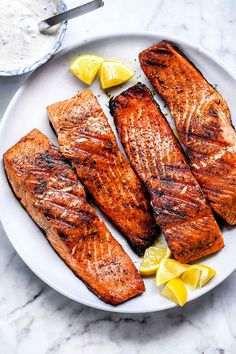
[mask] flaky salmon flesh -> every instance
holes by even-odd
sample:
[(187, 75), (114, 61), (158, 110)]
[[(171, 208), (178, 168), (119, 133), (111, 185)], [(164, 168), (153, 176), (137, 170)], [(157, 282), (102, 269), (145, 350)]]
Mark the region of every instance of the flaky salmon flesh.
[(190, 160), (190, 164), (192, 171), (204, 192), (212, 208), (223, 218), (230, 224), (236, 224), (236, 133), (231, 123), (230, 112), (226, 102), (213, 86), (209, 84), (200, 72), (175, 45), (165, 41), (162, 42), (147, 49), (140, 53), (139, 58), (142, 69), (159, 94), (166, 103), (175, 122), (181, 141), (185, 146)]
[(96, 98), (90, 90), (85, 90), (74, 97), (65, 101), (50, 105), (47, 109), (50, 120), (56, 132), (62, 154), (72, 163), (81, 181), (85, 185), (99, 207), (117, 227), (127, 239), (131, 246), (137, 254), (142, 255), (146, 248), (150, 246), (158, 235), (159, 231), (155, 223), (154, 219), (148, 198), (140, 180), (127, 161), (119, 149), (113, 132), (103, 111)]
[(224, 246), (222, 235), (202, 192), (188, 165), (180, 147), (172, 131), (147, 87), (139, 83), (110, 101), (110, 110), (123, 145), (132, 165), (149, 191), (157, 224), (161, 227), (172, 254), (177, 260), (183, 263), (191, 262), (218, 251)]
[(88, 204), (83, 186), (78, 180), (76, 174), (62, 155), (57, 147), (53, 146), (45, 135), (34, 129), (6, 152), (4, 156), (4, 166), (9, 181), (16, 195), (21, 203), (35, 222), (45, 233), (48, 241), (60, 257), (81, 280), (85, 283), (88, 288), (104, 301), (114, 305), (121, 303), (143, 292), (144, 284), (137, 270), (130, 259), (121, 246), (113, 237), (105, 225), (98, 217), (92, 207)]

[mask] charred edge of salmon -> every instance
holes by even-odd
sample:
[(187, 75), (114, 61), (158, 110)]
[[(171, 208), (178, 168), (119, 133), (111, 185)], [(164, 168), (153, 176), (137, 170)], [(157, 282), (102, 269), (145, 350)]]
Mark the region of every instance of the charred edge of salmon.
[[(147, 93), (149, 93), (152, 95), (150, 91), (147, 87), (147, 86), (143, 84), (139, 81), (138, 83), (124, 91), (116, 97), (112, 97), (109, 101), (109, 109), (111, 114), (114, 118), (115, 121), (116, 119), (116, 110), (120, 108), (126, 108), (124, 103), (123, 101), (120, 105), (119, 99), (120, 97), (129, 98), (141, 99), (146, 97)], [(153, 100), (153, 101), (156, 105), (160, 113), (162, 114), (162, 113), (158, 104), (158, 103)]]
[[(208, 82), (207, 81), (201, 72), (196, 66), (177, 45), (176, 43), (170, 41), (164, 40), (161, 41), (161, 42), (150, 47), (146, 49), (139, 53), (139, 60), (141, 59), (145, 61), (147, 61), (141, 57), (147, 53), (164, 55), (171, 56), (169, 57), (173, 56), (172, 50), (173, 50), (175, 51), (187, 60), (188, 63), (196, 69), (205, 81), (209, 84), (215, 89), (213, 85)], [(142, 63), (140, 62), (141, 67), (142, 67)], [(170, 48), (172, 49), (171, 51)]]
[[(121, 97), (140, 98), (140, 99), (146, 96), (146, 94), (145, 87), (147, 90), (147, 87), (143, 84), (140, 82), (138, 82), (138, 83), (124, 91), (119, 95), (115, 97), (112, 97), (109, 101), (109, 106), (110, 112), (113, 116), (115, 113), (115, 111), (116, 109), (121, 107), (118, 101), (118, 98)], [(122, 106), (123, 107), (124, 107), (124, 103)]]
[[(130, 239), (123, 234), (121, 230), (120, 231), (125, 238), (127, 242), (131, 248), (138, 256), (142, 257), (144, 254), (146, 249), (153, 245), (154, 241), (160, 236), (155, 234), (148, 242), (145, 242), (145, 244), (141, 246), (134, 245)], [(117, 227), (118, 229), (118, 226)]]
[[(145, 66), (151, 65), (150, 63), (146, 63), (146, 59), (144, 56), (148, 54), (148, 53), (172, 56), (173, 55), (172, 51), (176, 51), (179, 54), (197, 71), (201, 76), (204, 81), (209, 85), (223, 98), (219, 92), (215, 87), (215, 86), (208, 81), (207, 80), (204, 76), (200, 70), (186, 55), (177, 45), (176, 43), (170, 41), (164, 40), (161, 41), (161, 42), (150, 47), (146, 49), (139, 53), (139, 59), (140, 65), (146, 76), (147, 76), (144, 69)], [(162, 96), (157, 89), (156, 89), (158, 93), (161, 97), (166, 104), (166, 100)], [(231, 124), (234, 129), (236, 129), (235, 128), (232, 122), (231, 116), (230, 115)], [(154, 66), (158, 66), (157, 62)]]

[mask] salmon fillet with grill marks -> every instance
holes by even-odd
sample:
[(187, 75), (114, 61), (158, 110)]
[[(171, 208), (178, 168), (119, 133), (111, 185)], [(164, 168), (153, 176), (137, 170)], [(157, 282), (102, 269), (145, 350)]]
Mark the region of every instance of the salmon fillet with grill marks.
[(236, 224), (236, 133), (232, 126), (231, 121), (230, 112), (226, 102), (222, 97), (206, 80), (196, 68), (173, 44), (164, 41), (142, 52), (139, 57), (142, 69), (157, 91), (166, 103), (175, 121), (176, 126), (181, 139), (187, 150), (190, 160), (191, 169), (199, 183), (212, 207), (216, 212), (230, 224)]
[(132, 165), (145, 184), (150, 194), (155, 217), (163, 232), (173, 256), (182, 263), (188, 263), (220, 250), (225, 245), (219, 228), (197, 182), (192, 174), (179, 145), (168, 124), (152, 97), (151, 93), (145, 85), (137, 84), (110, 101), (110, 109), (115, 121), (116, 126), (123, 145)]
[(4, 156), (4, 164), (8, 179), (16, 195), (31, 217), (46, 234), (48, 241), (60, 257), (70, 268), (86, 285), (92, 291), (104, 301), (115, 305), (144, 292), (144, 285), (137, 270), (128, 256), (118, 242), (114, 239), (105, 225), (98, 217), (92, 207), (87, 203), (84, 188), (78, 180), (76, 174), (62, 155), (57, 147), (53, 146), (48, 139), (38, 130), (34, 129), (6, 152)]
[(47, 108), (50, 120), (57, 134), (60, 147), (62, 153), (72, 164), (76, 170), (79, 178), (87, 188), (100, 208), (120, 230), (126, 237), (132, 248), (140, 255), (144, 253), (145, 249), (152, 244), (158, 233), (158, 231), (146, 193), (140, 180), (118, 148), (116, 139), (105, 115), (96, 98), (90, 90), (85, 90), (74, 97), (65, 101), (56, 103)]

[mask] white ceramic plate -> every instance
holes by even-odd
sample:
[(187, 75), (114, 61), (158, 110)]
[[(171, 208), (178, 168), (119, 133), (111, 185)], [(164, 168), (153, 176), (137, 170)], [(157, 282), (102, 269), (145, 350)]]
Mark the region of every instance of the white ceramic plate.
[[(172, 302), (161, 296), (155, 286), (153, 277), (145, 280), (146, 290), (144, 294), (116, 307), (104, 303), (88, 290), (84, 284), (74, 275), (53, 250), (38, 227), (33, 222), (14, 196), (5, 176), (2, 161), (2, 154), (35, 126), (44, 133), (56, 144), (56, 139), (48, 121), (45, 107), (50, 104), (73, 96), (78, 91), (86, 87), (69, 73), (68, 68), (71, 59), (80, 53), (96, 53), (108, 59), (118, 59), (129, 65), (135, 70), (135, 77), (122, 87), (112, 90), (113, 96), (140, 80), (150, 86), (140, 69), (137, 58), (140, 51), (161, 40), (165, 39), (176, 42), (212, 84), (216, 84), (219, 91), (227, 101), (231, 110), (233, 122), (236, 123), (236, 102), (234, 92), (236, 92), (236, 80), (230, 72), (211, 55), (204, 50), (195, 47), (180, 40), (167, 36), (147, 33), (112, 35), (94, 38), (62, 51), (43, 67), (32, 75), (14, 97), (5, 113), (0, 130), (1, 181), (0, 194), (0, 212), (2, 224), (12, 244), (25, 263), (46, 283), (64, 295), (81, 303), (97, 308), (109, 311), (128, 313), (137, 313), (163, 310), (175, 306)], [(199, 297), (213, 288), (224, 280), (236, 267), (236, 233), (234, 228), (228, 227), (223, 230), (226, 247), (218, 253), (204, 260), (204, 263), (217, 270), (217, 276), (206, 286), (189, 294), (189, 301)], [(122, 244), (137, 266), (139, 266), (141, 260), (131, 250), (124, 239), (105, 218), (102, 216), (115, 238)], [(98, 81), (95, 81), (91, 88), (98, 98), (114, 129), (114, 125), (107, 106), (108, 102), (108, 96), (100, 90)], [(158, 99), (165, 113), (166, 110)]]

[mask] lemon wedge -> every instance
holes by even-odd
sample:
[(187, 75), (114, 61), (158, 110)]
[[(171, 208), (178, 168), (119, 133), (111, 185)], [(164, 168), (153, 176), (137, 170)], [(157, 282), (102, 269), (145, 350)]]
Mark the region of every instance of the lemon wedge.
[(104, 61), (101, 66), (100, 71), (100, 80), (102, 89), (106, 89), (115, 86), (119, 85), (127, 81), (134, 75), (133, 73), (128, 67), (121, 63), (113, 61)]
[(191, 266), (191, 269), (196, 269), (200, 270), (201, 274), (199, 280), (197, 284), (197, 288), (200, 288), (207, 284), (216, 274), (216, 271), (212, 268), (208, 266), (204, 265), (196, 264)]
[(171, 279), (163, 288), (161, 291), (161, 294), (166, 297), (172, 301), (173, 301), (179, 305), (182, 306), (186, 303), (187, 299), (187, 290), (183, 281), (179, 278), (174, 278), (176, 279)]
[(101, 57), (96, 55), (92, 55), (88, 54), (86, 55), (81, 55), (76, 58), (72, 63), (70, 66), (70, 69), (74, 76), (75, 76), (85, 83), (89, 85), (93, 82), (101, 65), (101, 63), (105, 60)]
[(206, 284), (216, 275), (216, 271), (213, 269), (207, 266), (199, 264), (195, 264), (197, 265), (191, 265), (189, 269), (181, 275), (182, 280), (183, 280), (188, 287), (192, 290), (194, 289), (203, 287)]
[(159, 265), (156, 274), (156, 284), (157, 288), (160, 285), (165, 283), (174, 278), (178, 277), (189, 268), (189, 265), (179, 263), (179, 262), (173, 259), (172, 259), (166, 258), (168, 259), (163, 259)]
[(181, 278), (190, 290), (193, 290), (197, 288), (198, 283), (201, 276), (201, 272), (200, 270), (195, 268), (191, 269), (191, 266), (190, 269), (184, 272), (181, 276)]
[(145, 252), (141, 265), (140, 272), (140, 274), (146, 276), (150, 275), (155, 274), (158, 267), (158, 266), (163, 259), (170, 257), (171, 253), (169, 249), (165, 247), (160, 248), (156, 247), (149, 247)]

